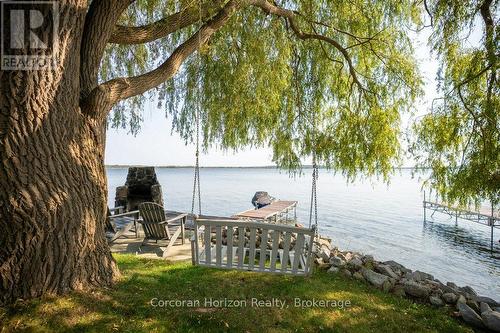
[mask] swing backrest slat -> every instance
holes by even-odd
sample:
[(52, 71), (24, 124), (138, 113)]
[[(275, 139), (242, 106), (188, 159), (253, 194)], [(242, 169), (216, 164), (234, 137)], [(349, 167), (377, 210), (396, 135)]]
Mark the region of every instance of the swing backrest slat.
[[(314, 235), (314, 228), (306, 228), (249, 221), (233, 220), (195, 219), (195, 235), (192, 240), (194, 243), (192, 247), (194, 262), (199, 265), (203, 266), (261, 272), (278, 273), (294, 275), (306, 275), (310, 273), (311, 257)], [(277, 264), (281, 262), (281, 267)]]

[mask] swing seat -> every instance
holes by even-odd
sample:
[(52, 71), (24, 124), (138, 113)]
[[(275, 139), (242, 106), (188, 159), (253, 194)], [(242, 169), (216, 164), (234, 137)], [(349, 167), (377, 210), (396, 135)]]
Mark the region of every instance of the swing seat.
[(207, 219), (195, 219), (195, 231), (192, 241), (192, 256), (194, 265), (250, 271), (296, 275), (307, 275), (311, 272), (312, 258), (312, 251), (315, 229), (265, 223), (248, 221)]

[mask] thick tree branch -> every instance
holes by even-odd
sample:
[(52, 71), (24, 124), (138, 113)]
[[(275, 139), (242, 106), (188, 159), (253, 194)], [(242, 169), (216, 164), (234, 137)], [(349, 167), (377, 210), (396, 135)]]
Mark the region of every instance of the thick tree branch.
[(430, 26), (433, 26), (434, 25), (432, 12), (431, 11), (428, 5), (427, 0), (424, 0), (423, 2), (425, 10), (429, 16), (430, 18)]
[(92, 1), (88, 12), (86, 18), (80, 52), (81, 58), (80, 76), (81, 100), (83, 100), (97, 85), (98, 72), (102, 56), (109, 39), (114, 29), (116, 23), (121, 14), (134, 0), (107, 0), (105, 1)]
[(221, 9), (226, 1), (224, 0), (211, 0), (201, 5), (201, 9), (197, 4), (150, 24), (141, 26), (133, 27), (120, 25), (116, 25), (113, 33), (109, 41), (110, 43), (123, 44), (140, 44), (150, 42), (167, 36), (176, 31), (191, 25), (201, 20), (205, 21)]
[(493, 44), (494, 40), (493, 36), (494, 32), (494, 22), (491, 13), (490, 7), (492, 3), (492, 0), (485, 0), (480, 7), (480, 11), (483, 21), (485, 25), (485, 33), (486, 37), (485, 39), (486, 47), (489, 56), (494, 57), (494, 46)]
[[(165, 62), (155, 69), (145, 74), (127, 78), (116, 78), (95, 87), (82, 103), (82, 109), (97, 113), (93, 116), (104, 118), (112, 107), (119, 101), (141, 94), (161, 84), (175, 75), (186, 58), (204, 45), (215, 32), (223, 26), (236, 10), (251, 5), (258, 7), (271, 14), (285, 18), (296, 36), (301, 40), (313, 39), (330, 44), (340, 52), (348, 65), (350, 74), (354, 83), (363, 91), (367, 91), (360, 82), (348, 51), (334, 39), (315, 33), (305, 33), (301, 31), (296, 22), (296, 13), (290, 10), (279, 7), (265, 0), (230, 0), (216, 15), (207, 22), (192, 36), (175, 50)], [(143, 40), (166, 33), (166, 18), (162, 29), (153, 28), (136, 40)], [(186, 13), (185, 20), (180, 20), (185, 23), (194, 18)], [(199, 21), (199, 12), (195, 20)], [(172, 25), (167, 29), (173, 29)], [(118, 40), (117, 34), (114, 40)], [(179, 11), (178, 17), (182, 16)]]
[(335, 40), (326, 36), (314, 33), (306, 33), (302, 32), (295, 21), (296, 15), (294, 11), (279, 7), (265, 0), (248, 0), (249, 4), (259, 7), (267, 13), (282, 17), (286, 19), (290, 25), (291, 28), (298, 38), (304, 40), (312, 39), (326, 42), (331, 45), (339, 51), (347, 62), (349, 68), (349, 72), (354, 82), (361, 90), (366, 91), (365, 89), (359, 80), (349, 53), (342, 45)]
[(119, 78), (108, 81), (96, 87), (85, 101), (84, 106), (85, 110), (96, 110), (93, 112), (98, 112), (97, 117), (105, 117), (114, 104), (121, 100), (134, 96), (139, 95), (159, 85), (172, 77), (178, 70), (187, 57), (203, 46), (215, 32), (223, 26), (237, 9), (243, 4), (243, 1), (231, 0), (220, 10), (218, 14), (211, 19), (186, 41), (177, 48), (166, 61), (157, 68), (150, 72), (137, 76), (126, 78)]
[(491, 100), (492, 92), (496, 79), (496, 65), (498, 58), (495, 53), (495, 36), (494, 36), (496, 28), (491, 12), (490, 6), (492, 5), (493, 0), (485, 0), (482, 4), (480, 8), (480, 12), (485, 25), (485, 47), (487, 54), (488, 58), (489, 66), (492, 67), (492, 71), (488, 80), (487, 99), (489, 104)]

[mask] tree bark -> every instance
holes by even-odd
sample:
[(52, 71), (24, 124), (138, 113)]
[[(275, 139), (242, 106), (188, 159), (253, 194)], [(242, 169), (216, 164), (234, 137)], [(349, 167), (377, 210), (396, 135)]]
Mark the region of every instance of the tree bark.
[(7, 303), (19, 298), (25, 299), (40, 296), (47, 293), (62, 293), (72, 289), (82, 289), (95, 286), (109, 285), (119, 274), (106, 242), (104, 230), (107, 196), (107, 185), (104, 164), (105, 124), (103, 119), (92, 117), (80, 111), (79, 103), (80, 45), (83, 31), (87, 1), (81, 0), (75, 3), (59, 2), (59, 45), (60, 54), (58, 66), (53, 70), (31, 71), (0, 71), (0, 291), (0, 303)]
[(142, 26), (133, 27), (118, 25), (115, 27), (114, 31), (109, 40), (110, 43), (125, 44), (138, 44), (147, 43), (166, 36), (176, 31), (184, 28), (200, 21), (204, 21), (210, 17), (216, 12), (222, 8), (226, 0), (210, 0), (200, 5), (197, 3), (180, 11), (153, 23)]
[[(27, 299), (50, 293), (60, 294), (70, 290), (109, 285), (119, 274), (105, 238), (105, 222), (107, 206), (107, 185), (104, 162), (106, 116), (110, 108), (119, 100), (130, 96), (118, 89), (107, 89), (106, 85), (97, 86), (97, 72), (102, 52), (112, 33), (119, 15), (131, 1), (127, 0), (115, 0), (110, 8), (109, 3), (93, 2), (89, 11), (86, 0), (72, 1), (59, 1), (59, 56), (56, 68), (48, 70), (0, 71), (0, 303), (8, 303), (20, 298)], [(166, 70), (168, 75), (158, 75), (153, 83), (133, 91), (135, 95), (151, 88), (172, 76), (186, 57), (193, 52), (224, 24), (237, 7), (238, 1), (231, 0), (223, 9), (201, 28), (200, 32), (181, 45), (159, 70)], [(118, 83), (124, 80), (123, 89), (130, 89), (129, 80), (133, 83), (136, 78), (113, 80)], [(99, 92), (88, 97), (90, 89)], [(138, 79), (151, 77), (145, 74)]]

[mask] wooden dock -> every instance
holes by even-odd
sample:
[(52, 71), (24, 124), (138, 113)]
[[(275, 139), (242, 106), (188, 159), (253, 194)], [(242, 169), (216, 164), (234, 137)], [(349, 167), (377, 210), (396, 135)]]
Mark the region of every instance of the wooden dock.
[(244, 219), (258, 220), (262, 220), (268, 222), (274, 222), (276, 223), (283, 220), (288, 223), (288, 214), (293, 211), (294, 221), (296, 218), (296, 211), (297, 201), (289, 201), (277, 200), (266, 206), (259, 209), (252, 209), (244, 211), (234, 215), (233, 218)]
[(437, 212), (449, 215), (450, 216), (455, 217), (455, 224), (457, 224), (459, 218), (465, 220), (491, 227), (491, 248), (493, 251), (494, 239), (494, 228), (500, 228), (500, 210), (495, 210), (494, 208), (488, 209), (483, 207), (477, 211), (456, 207), (433, 201), (427, 201), (424, 193), (424, 199), (423, 203), (424, 213), (424, 222), (426, 222), (427, 216), (426, 217), (427, 210), (431, 210), (433, 213)]

